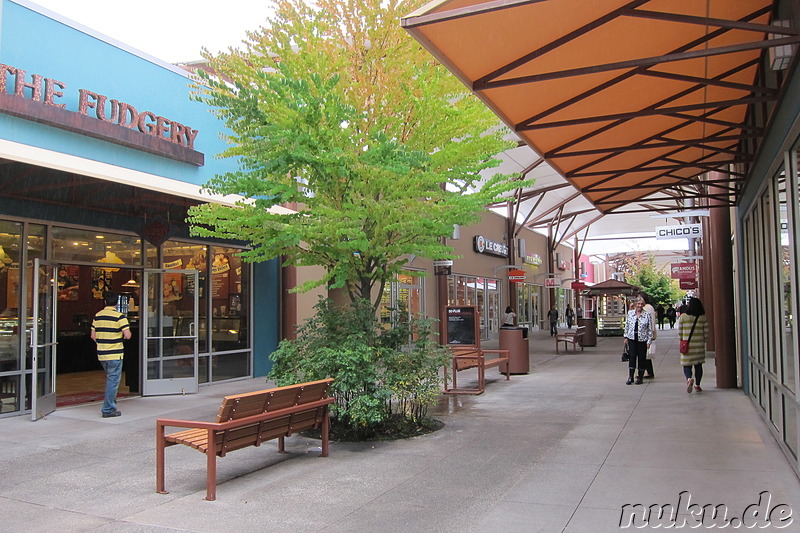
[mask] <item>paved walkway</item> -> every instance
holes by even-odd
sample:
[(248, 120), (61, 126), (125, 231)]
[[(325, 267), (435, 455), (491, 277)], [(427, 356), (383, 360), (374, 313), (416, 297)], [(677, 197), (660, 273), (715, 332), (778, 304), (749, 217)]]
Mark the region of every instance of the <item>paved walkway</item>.
[(765, 509), (776, 520), (790, 512), (793, 523), (787, 528), (767, 527), (758, 531), (800, 531), (800, 483), (749, 399), (739, 390), (715, 390), (713, 359), (706, 364), (705, 392), (688, 395), (677, 359), (677, 339), (674, 331), (665, 331), (657, 343), (656, 380), (626, 387), (626, 368), (619, 360), (621, 338), (598, 338), (598, 346), (557, 355), (548, 332), (531, 335), (531, 372), (505, 381), (491, 368), (485, 395), (445, 397), (436, 412), (446, 426), (436, 433), (408, 440), (376, 443), (332, 443), (330, 458), (319, 458), (319, 442), (298, 436), (287, 440), (288, 455), (277, 454), (274, 444), (238, 451), (218, 461), (217, 501), (205, 502), (204, 456), (186, 447), (167, 448), (167, 495), (155, 494), (154, 420), (158, 417), (212, 419), (222, 395), (265, 388), (262, 378), (210, 386), (193, 396), (134, 398), (121, 401), (122, 418), (101, 419), (97, 404), (61, 409), (35, 424), (26, 417), (0, 419), (0, 532), (221, 532), (225, 531), (348, 532), (541, 532), (598, 533), (618, 531), (624, 504), (678, 507), (678, 531), (710, 526), (710, 517), (700, 525), (691, 513), (706, 505), (726, 505), (729, 519)]

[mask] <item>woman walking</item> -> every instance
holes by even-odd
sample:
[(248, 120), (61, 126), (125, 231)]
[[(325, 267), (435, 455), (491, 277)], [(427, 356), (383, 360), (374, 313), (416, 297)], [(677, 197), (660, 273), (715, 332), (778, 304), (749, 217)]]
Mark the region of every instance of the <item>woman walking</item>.
[[(625, 385), (642, 384), (647, 353), (653, 336), (653, 323), (649, 314), (644, 310), (645, 300), (641, 296), (637, 298), (635, 308), (629, 311), (626, 318), (624, 334), (624, 343), (629, 354), (629, 376)], [(634, 381), (634, 373), (638, 368), (638, 374)]]
[(683, 368), (684, 375), (687, 379), (686, 386), (687, 393), (702, 391), (701, 382), (703, 375), (703, 366), (706, 355), (706, 343), (708, 332), (708, 325), (703, 305), (699, 299), (692, 297), (689, 301), (685, 311), (680, 316), (678, 320), (678, 332), (680, 341), (688, 340), (688, 350), (680, 355), (680, 362)]

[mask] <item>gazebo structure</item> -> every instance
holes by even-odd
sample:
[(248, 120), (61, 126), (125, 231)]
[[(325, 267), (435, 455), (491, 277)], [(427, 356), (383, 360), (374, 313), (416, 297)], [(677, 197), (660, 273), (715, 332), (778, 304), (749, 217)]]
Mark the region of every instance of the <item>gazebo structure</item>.
[(625, 317), (628, 309), (628, 298), (635, 295), (639, 287), (615, 279), (611, 279), (595, 285), (585, 292), (592, 298), (594, 311), (597, 321), (598, 335), (605, 336), (615, 336), (623, 334)]

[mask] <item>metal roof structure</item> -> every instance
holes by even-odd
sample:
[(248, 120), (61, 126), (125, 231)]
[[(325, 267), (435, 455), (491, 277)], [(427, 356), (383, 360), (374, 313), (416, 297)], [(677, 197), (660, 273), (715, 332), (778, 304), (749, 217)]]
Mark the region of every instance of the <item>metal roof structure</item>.
[(550, 226), (557, 241), (656, 225), (647, 222), (652, 212), (678, 217), (681, 211), (697, 205), (723, 207), (735, 205), (776, 102), (785, 95), (779, 90), (781, 71), (795, 58), (800, 32), (774, 17), (772, 0), (470, 0), (435, 0), (401, 20), (404, 28), (452, 72), (514, 131), (524, 146), (504, 154), (504, 165), (538, 177), (535, 187), (517, 192), (516, 221), (527, 226)]

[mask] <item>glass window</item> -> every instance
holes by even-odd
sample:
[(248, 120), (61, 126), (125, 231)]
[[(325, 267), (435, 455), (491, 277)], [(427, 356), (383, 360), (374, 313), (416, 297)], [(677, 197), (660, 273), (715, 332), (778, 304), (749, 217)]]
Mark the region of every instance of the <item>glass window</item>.
[(141, 239), (137, 236), (120, 235), (106, 232), (87, 230), (53, 227), (52, 231), (53, 237), (53, 248), (52, 259), (63, 261), (114, 263), (129, 265), (141, 265)]
[(249, 322), (250, 264), (244, 262), (239, 255), (241, 249), (228, 247), (213, 246), (211, 260), (210, 302), (212, 311), (211, 327), (212, 351), (217, 352), (239, 350), (249, 348), (249, 331), (247, 326)]
[[(199, 300), (198, 319), (199, 323), (198, 330), (198, 353), (208, 353), (207, 302), (207, 292), (206, 288), (207, 272), (207, 245), (175, 241), (166, 241), (162, 247), (162, 263), (161, 268), (171, 269), (198, 270), (198, 296)], [(165, 300), (174, 299), (179, 307), (184, 311), (191, 314), (191, 307), (193, 303), (192, 298), (181, 298), (183, 290), (189, 295), (193, 295), (195, 287), (177, 287), (173, 286), (172, 280), (166, 279), (163, 287)]]
[(794, 266), (790, 247), (787, 206), (787, 194), (785, 174), (781, 174), (778, 181), (779, 211), (778, 215), (779, 231), (778, 265), (780, 269), (780, 274), (782, 313), (782, 327), (779, 332), (782, 336), (782, 383), (793, 392), (796, 392), (795, 375), (795, 360), (796, 354), (793, 341), (793, 323), (792, 294), (791, 285), (792, 281), (791, 271)]
[(413, 275), (409, 272), (398, 274), (396, 281), (385, 285), (381, 300), (380, 318), (382, 324), (389, 324), (394, 320), (393, 313), (401, 312), (406, 313), (408, 317), (425, 316), (424, 304), (425, 298), (425, 278)]

